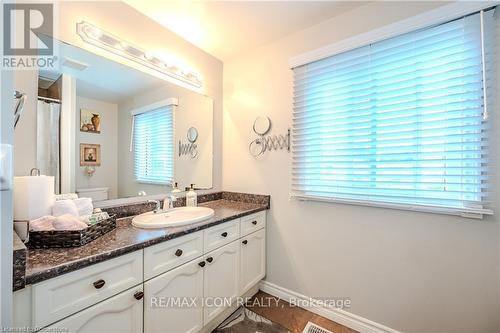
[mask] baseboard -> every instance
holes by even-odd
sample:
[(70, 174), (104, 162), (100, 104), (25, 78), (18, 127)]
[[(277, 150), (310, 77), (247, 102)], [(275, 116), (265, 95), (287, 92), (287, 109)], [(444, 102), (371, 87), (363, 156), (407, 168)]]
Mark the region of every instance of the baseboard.
[[(335, 307), (312, 306), (305, 309), (350, 328), (363, 333), (401, 333), (401, 332), (359, 316)], [(289, 301), (293, 299), (306, 301), (311, 299), (311, 298), (293, 291), (287, 289), (266, 281), (261, 281), (260, 288), (262, 291), (286, 301)]]

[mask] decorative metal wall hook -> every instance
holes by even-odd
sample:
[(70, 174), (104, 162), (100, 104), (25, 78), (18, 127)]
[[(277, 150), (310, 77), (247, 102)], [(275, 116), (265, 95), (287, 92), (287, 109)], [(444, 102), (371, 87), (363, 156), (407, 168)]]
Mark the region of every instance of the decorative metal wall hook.
[(193, 143), (182, 143), (179, 139), (179, 156), (184, 156), (184, 155), (192, 157), (190, 158), (195, 158), (198, 154), (197, 148), (197, 144)]
[(278, 150), (285, 150), (290, 151), (290, 129), (287, 130), (287, 134), (271, 135), (265, 135), (270, 131), (271, 127), (271, 120), (267, 117), (257, 117), (254, 122), (253, 127), (253, 131), (260, 136), (252, 141), (249, 145), (249, 151), (252, 156), (257, 157), (263, 154), (267, 151)]
[(198, 132), (196, 128), (194, 127), (190, 127), (187, 132), (187, 137), (188, 143), (182, 143), (179, 139), (179, 156), (181, 156), (185, 155), (189, 156), (193, 159), (197, 157), (198, 155), (197, 145), (196, 142), (198, 138)]

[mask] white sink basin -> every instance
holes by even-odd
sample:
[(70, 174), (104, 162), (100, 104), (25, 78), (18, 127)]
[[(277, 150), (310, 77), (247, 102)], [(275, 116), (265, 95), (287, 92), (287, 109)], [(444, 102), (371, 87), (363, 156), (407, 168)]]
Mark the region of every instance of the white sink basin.
[(153, 212), (144, 213), (133, 218), (132, 223), (135, 227), (144, 228), (160, 228), (186, 225), (202, 221), (211, 218), (214, 214), (214, 210), (206, 207), (178, 207), (180, 208), (169, 209), (168, 211), (155, 213)]

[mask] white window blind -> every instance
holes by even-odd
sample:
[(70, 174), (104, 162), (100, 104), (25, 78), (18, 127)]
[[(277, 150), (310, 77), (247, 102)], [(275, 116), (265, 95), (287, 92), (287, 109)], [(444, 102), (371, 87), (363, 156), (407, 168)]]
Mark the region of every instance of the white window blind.
[(136, 180), (141, 183), (164, 184), (171, 184), (173, 177), (173, 106), (166, 106), (154, 110), (134, 115), (133, 132), (134, 171)]
[(304, 199), (336, 201), (417, 210), (425, 210), (478, 217), (492, 212), (486, 208), (487, 194), (487, 129), (484, 71), (488, 66), (483, 47), (491, 29), (492, 11), (475, 14), (447, 23), (395, 37), (294, 68), (294, 95), (292, 185), (292, 195)]

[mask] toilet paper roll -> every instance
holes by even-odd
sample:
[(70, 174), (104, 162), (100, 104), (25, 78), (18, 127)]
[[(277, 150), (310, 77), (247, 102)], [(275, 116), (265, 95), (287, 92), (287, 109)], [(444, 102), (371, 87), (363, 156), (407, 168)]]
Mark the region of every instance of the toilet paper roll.
[(25, 176), (21, 177), (14, 177), (13, 184), (14, 214), (14, 220), (19, 221), (29, 221), (47, 215), (51, 215), (51, 211), (55, 200), (54, 189), (54, 177), (50, 176)]

